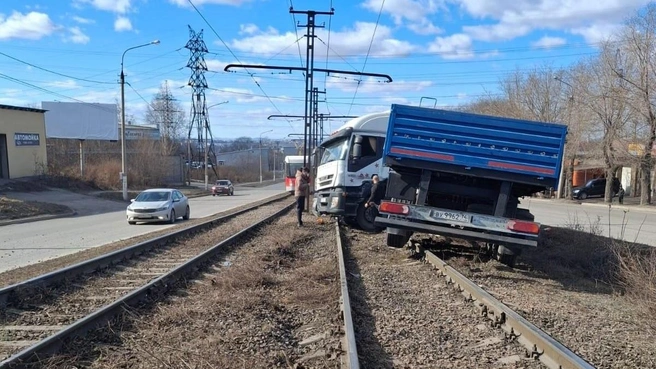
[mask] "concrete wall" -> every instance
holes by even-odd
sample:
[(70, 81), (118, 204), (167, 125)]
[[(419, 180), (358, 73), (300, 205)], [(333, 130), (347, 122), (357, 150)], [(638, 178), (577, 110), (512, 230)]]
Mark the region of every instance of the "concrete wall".
[[(8, 167), (8, 173), (2, 172), (2, 177), (11, 179), (36, 175), (43, 174), (47, 168), (46, 134), (45, 129), (45, 120), (44, 113), (37, 109), (22, 110), (19, 108), (14, 109), (0, 106), (0, 134), (5, 135)], [(26, 134), (29, 136), (23, 135), (15, 136), (18, 134)], [(4, 153), (0, 153), (0, 156), (4, 156)], [(0, 162), (6, 158), (0, 158)]]

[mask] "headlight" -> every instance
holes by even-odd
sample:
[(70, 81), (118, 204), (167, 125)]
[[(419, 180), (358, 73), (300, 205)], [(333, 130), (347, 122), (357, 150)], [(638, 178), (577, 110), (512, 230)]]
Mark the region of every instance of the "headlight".
[(216, 187), (212, 187), (212, 190), (216, 190)]
[(131, 206), (128, 206), (127, 209), (129, 211), (133, 210), (132, 209)]
[(166, 207), (162, 207), (155, 210), (157, 211), (163, 211), (168, 209), (168, 206), (164, 206)]
[(573, 193), (579, 193), (580, 191), (580, 189), (577, 189), (573, 190)]

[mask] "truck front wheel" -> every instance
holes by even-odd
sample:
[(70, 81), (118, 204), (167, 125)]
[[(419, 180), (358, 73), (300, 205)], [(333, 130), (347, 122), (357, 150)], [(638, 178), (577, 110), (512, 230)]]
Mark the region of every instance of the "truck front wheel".
[(356, 217), (356, 221), (359, 227), (363, 230), (367, 232), (379, 232), (383, 229), (376, 226), (374, 222), (376, 216), (378, 212), (375, 207), (365, 207), (364, 203), (359, 205), (357, 210)]

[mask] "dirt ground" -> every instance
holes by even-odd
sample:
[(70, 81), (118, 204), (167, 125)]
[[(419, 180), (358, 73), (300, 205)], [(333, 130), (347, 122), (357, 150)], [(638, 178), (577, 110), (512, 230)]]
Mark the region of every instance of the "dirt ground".
[(32, 201), (24, 201), (12, 199), (2, 196), (0, 196), (0, 221), (7, 220), (11, 220), (37, 216), (42, 215), (46, 215), (61, 214), (71, 212), (70, 208), (64, 205)]

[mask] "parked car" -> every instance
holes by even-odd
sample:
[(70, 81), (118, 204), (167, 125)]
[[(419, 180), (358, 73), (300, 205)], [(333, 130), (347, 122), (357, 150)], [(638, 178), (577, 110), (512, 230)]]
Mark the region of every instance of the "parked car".
[[(572, 191), (572, 197), (578, 199), (584, 200), (589, 197), (603, 197), (605, 194), (606, 178), (597, 178), (589, 181), (583, 186), (575, 187)], [(620, 182), (618, 178), (613, 178), (612, 192), (612, 196), (616, 196), (620, 189)]]
[(136, 198), (131, 200), (132, 203), (126, 209), (127, 222), (132, 225), (138, 222), (161, 222), (166, 221), (173, 224), (179, 216), (186, 220), (190, 219), (190, 209), (187, 197), (178, 190), (167, 188), (157, 188), (143, 191)]
[(230, 180), (217, 180), (212, 188), (212, 195), (214, 196), (222, 194), (225, 194), (231, 196), (234, 194), (234, 189), (233, 185)]

